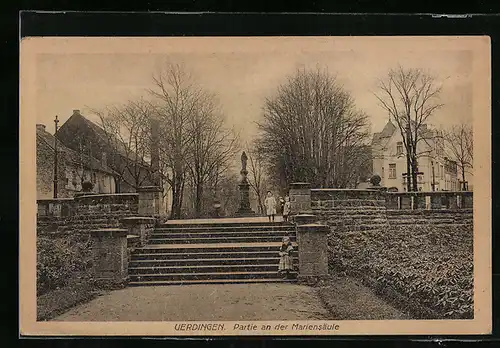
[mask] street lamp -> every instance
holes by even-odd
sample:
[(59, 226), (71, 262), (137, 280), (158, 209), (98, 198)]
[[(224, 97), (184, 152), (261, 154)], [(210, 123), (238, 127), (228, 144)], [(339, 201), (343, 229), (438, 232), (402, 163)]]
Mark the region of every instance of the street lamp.
[(53, 195), (56, 199), (58, 195), (58, 151), (56, 134), (58, 130), (58, 124), (59, 122), (57, 114), (54, 121), (55, 125), (54, 142), (54, 148), (55, 152), (54, 157), (54, 181), (53, 179), (54, 187), (54, 191)]

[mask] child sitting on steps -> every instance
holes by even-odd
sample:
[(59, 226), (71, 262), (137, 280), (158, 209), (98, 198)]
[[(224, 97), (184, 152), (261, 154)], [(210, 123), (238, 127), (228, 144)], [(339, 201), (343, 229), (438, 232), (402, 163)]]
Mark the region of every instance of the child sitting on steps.
[(289, 237), (285, 236), (283, 239), (282, 244), (279, 251), (280, 259), (279, 265), (278, 272), (284, 279), (290, 279), (292, 275), (290, 274), (293, 270), (293, 264), (292, 255), (293, 247)]

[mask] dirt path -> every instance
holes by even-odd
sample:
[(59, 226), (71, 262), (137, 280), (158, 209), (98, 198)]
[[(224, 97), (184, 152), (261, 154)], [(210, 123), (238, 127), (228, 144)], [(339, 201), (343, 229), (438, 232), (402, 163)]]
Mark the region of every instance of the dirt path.
[(181, 321), (198, 320), (202, 321), (233, 320), (315, 320), (328, 319), (328, 312), (317, 295), (316, 290), (307, 286), (292, 284), (231, 284), (209, 285), (194, 285), (151, 287), (132, 287), (111, 292), (73, 309), (52, 320), (61, 321)]

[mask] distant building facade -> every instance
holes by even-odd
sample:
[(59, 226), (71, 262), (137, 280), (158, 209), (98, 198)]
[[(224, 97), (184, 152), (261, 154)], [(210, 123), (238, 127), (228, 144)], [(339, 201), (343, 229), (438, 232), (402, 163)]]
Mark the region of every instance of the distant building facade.
[[(103, 162), (84, 153), (80, 153), (69, 148), (57, 140), (58, 175), (57, 176), (57, 194), (58, 198), (68, 198), (73, 197), (75, 193), (82, 191), (82, 183), (86, 181), (93, 183), (92, 193), (115, 193), (116, 189), (115, 182), (115, 177), (116, 173)], [(56, 139), (53, 135), (46, 131), (45, 125), (37, 124), (36, 129), (36, 157), (37, 199), (49, 199), (54, 198), (55, 145)]]
[(153, 168), (144, 159), (134, 155), (131, 151), (127, 151), (126, 146), (119, 140), (111, 136), (102, 128), (86, 118), (81, 114), (79, 110), (74, 110), (72, 115), (59, 129), (56, 136), (62, 143), (73, 150), (77, 150), (82, 147), (89, 153), (96, 157), (105, 159), (109, 167), (113, 169), (117, 174), (116, 181), (116, 191), (123, 193), (136, 192), (136, 187), (153, 185)]
[[(425, 124), (421, 129), (425, 135), (426, 141), (419, 142), (417, 152), (421, 154), (418, 160), (418, 165), (417, 186), (419, 191), (458, 191), (460, 188), (458, 177), (457, 163), (447, 158), (444, 152), (444, 142), (440, 136), (439, 131), (428, 128)], [(407, 190), (407, 167), (405, 147), (399, 130), (390, 120), (380, 132), (374, 134), (372, 141), (373, 173), (378, 174), (381, 178), (381, 185), (398, 192), (403, 192)]]

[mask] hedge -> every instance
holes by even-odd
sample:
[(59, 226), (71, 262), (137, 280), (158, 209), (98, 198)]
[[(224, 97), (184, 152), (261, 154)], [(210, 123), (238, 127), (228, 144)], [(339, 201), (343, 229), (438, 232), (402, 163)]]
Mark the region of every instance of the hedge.
[(76, 235), (53, 236), (48, 235), (37, 237), (37, 295), (40, 296), (50, 291), (59, 289), (72, 284), (84, 282), (89, 279), (91, 275), (92, 259), (91, 249), (92, 243), (88, 236)]
[(450, 225), (437, 227), (432, 225), (400, 226), (391, 226), (385, 229), (349, 232), (340, 230), (333, 230), (329, 237), (329, 264), (332, 271), (352, 272), (366, 279), (365, 283), (376, 282), (373, 286), (393, 289), (392, 300), (399, 298), (399, 305), (406, 306), (403, 299), (419, 304), (441, 318), (458, 319), (473, 318), (473, 225)]

